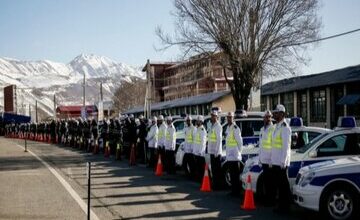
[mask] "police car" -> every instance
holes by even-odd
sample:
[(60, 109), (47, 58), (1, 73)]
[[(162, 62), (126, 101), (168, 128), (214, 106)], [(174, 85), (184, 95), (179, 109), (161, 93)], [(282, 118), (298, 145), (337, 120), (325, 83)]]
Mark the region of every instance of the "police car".
[[(291, 152), (291, 161), (288, 170), (288, 174), (290, 186), (294, 184), (296, 176), (301, 167), (315, 163), (344, 157), (360, 155), (360, 149), (359, 145), (360, 137), (360, 128), (356, 127), (356, 122), (354, 117), (340, 117), (338, 121), (338, 128), (330, 132), (319, 135), (310, 142), (302, 147)], [(257, 156), (246, 161), (245, 166), (241, 175), (241, 179), (243, 183), (243, 187), (245, 190), (247, 176), (250, 175), (252, 180), (251, 187), (252, 185), (252, 190), (261, 196), (264, 192), (261, 164), (258, 163), (259, 160)]]
[(360, 196), (360, 156), (355, 157), (351, 157), (317, 163), (301, 168), (296, 179), (296, 183), (293, 188), (294, 198), (295, 202), (300, 206), (321, 212), (326, 218), (339, 219), (355, 219), (356, 215), (359, 220)]

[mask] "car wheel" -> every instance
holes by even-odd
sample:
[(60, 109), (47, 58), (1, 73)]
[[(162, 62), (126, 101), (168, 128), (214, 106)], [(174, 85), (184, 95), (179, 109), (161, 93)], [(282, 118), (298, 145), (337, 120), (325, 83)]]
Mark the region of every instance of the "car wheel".
[(333, 187), (327, 190), (322, 198), (320, 205), (320, 210), (323, 215), (329, 218), (340, 220), (351, 219), (355, 217), (357, 210), (354, 209), (359, 206), (359, 197), (357, 192), (352, 192), (355, 190), (348, 189)]

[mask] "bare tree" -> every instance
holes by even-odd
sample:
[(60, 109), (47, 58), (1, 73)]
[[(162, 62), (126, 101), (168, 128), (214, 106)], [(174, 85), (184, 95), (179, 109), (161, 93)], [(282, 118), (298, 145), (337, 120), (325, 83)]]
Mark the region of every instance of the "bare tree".
[[(301, 42), (317, 39), (321, 23), (317, 13), (319, 6), (318, 0), (196, 0), (174, 0), (175, 10), (174, 14), (176, 23), (176, 30), (173, 36), (164, 33), (160, 27), (155, 30), (164, 46), (160, 49), (166, 49), (177, 44), (182, 49), (185, 55), (195, 53), (206, 53), (210, 55), (215, 52), (221, 52), (224, 58), (222, 63), (226, 80), (231, 90), (237, 109), (248, 108), (248, 99), (251, 89), (260, 85), (263, 76), (274, 76), (285, 73), (294, 73), (299, 64), (303, 64), (307, 61), (305, 52), (308, 45)], [(230, 74), (234, 77), (230, 80)]]
[(133, 107), (139, 106), (140, 105), (144, 105), (145, 100), (146, 86), (146, 80), (137, 77), (133, 77), (132, 76), (131, 81), (123, 80), (122, 81), (120, 86), (115, 92), (113, 99), (115, 109), (119, 112), (123, 112)]

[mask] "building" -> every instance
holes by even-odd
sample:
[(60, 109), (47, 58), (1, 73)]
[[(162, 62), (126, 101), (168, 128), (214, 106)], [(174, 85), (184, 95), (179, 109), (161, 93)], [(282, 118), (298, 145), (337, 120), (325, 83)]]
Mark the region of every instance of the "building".
[[(153, 103), (172, 100), (186, 97), (190, 97), (203, 94), (221, 91), (229, 91), (229, 88), (225, 78), (223, 67), (220, 65), (221, 53), (217, 53), (210, 56), (202, 54), (195, 56), (184, 62), (175, 63), (175, 62), (154, 63), (150, 63), (151, 73), (147, 75), (147, 79), (151, 81), (151, 99)], [(230, 71), (227, 75), (229, 80), (232, 81), (232, 74)], [(144, 73), (147, 69), (147, 64), (143, 69)]]
[(315, 126), (331, 128), (336, 127), (338, 116), (350, 115), (356, 117), (358, 125), (360, 121), (360, 65), (357, 65), (318, 74), (294, 77), (268, 83), (262, 86), (261, 91), (261, 110), (274, 109), (279, 102), (286, 107), (289, 117), (296, 116), (301, 116), (306, 124)]
[[(58, 106), (56, 109), (56, 117), (59, 118), (64, 119), (73, 118), (77, 118), (81, 117), (81, 110), (83, 106)], [(90, 117), (97, 117), (98, 110), (96, 106), (94, 105), (87, 105), (86, 108), (87, 116)]]
[[(223, 112), (234, 111), (235, 105), (233, 98), (230, 91), (223, 91), (217, 92), (204, 94), (167, 101), (155, 103), (151, 105), (152, 115), (166, 114), (164, 115), (175, 115), (188, 114), (197, 115), (195, 114), (208, 115), (212, 107), (221, 107)], [(123, 113), (126, 114), (133, 114), (137, 116), (144, 113), (144, 106), (138, 106)]]

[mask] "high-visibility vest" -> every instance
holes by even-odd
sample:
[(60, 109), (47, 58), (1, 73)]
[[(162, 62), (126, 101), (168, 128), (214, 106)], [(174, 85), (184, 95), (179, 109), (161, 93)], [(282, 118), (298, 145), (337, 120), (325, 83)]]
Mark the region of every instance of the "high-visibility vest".
[(170, 132), (168, 131), (166, 131), (166, 140), (168, 140), (169, 142), (170, 138)]
[(230, 132), (226, 139), (226, 147), (233, 148), (233, 147), (237, 147), (237, 142), (234, 136), (234, 129), (232, 128), (231, 127)]
[(210, 134), (209, 141), (209, 142), (214, 143), (216, 143), (217, 139), (215, 132), (215, 131), (213, 128)]
[(267, 129), (267, 134), (266, 139), (262, 139), (261, 144), (262, 142), (262, 148), (265, 150), (271, 150), (272, 144), (272, 134), (274, 130), (273, 126), (269, 125), (271, 126)]
[(161, 139), (163, 137), (164, 133), (163, 134), (163, 129), (160, 128), (158, 134), (158, 138)]
[(283, 143), (282, 139), (281, 134), (282, 133), (280, 129), (280, 132), (277, 132), (276, 136), (272, 138), (272, 148), (274, 148), (281, 149), (282, 147), (282, 143)]
[(186, 137), (186, 141), (189, 143), (193, 143), (193, 128), (189, 129), (189, 130)]
[(195, 144), (199, 144), (200, 146), (201, 143), (200, 134), (199, 130), (197, 133), (196, 131), (196, 134), (194, 142)]

